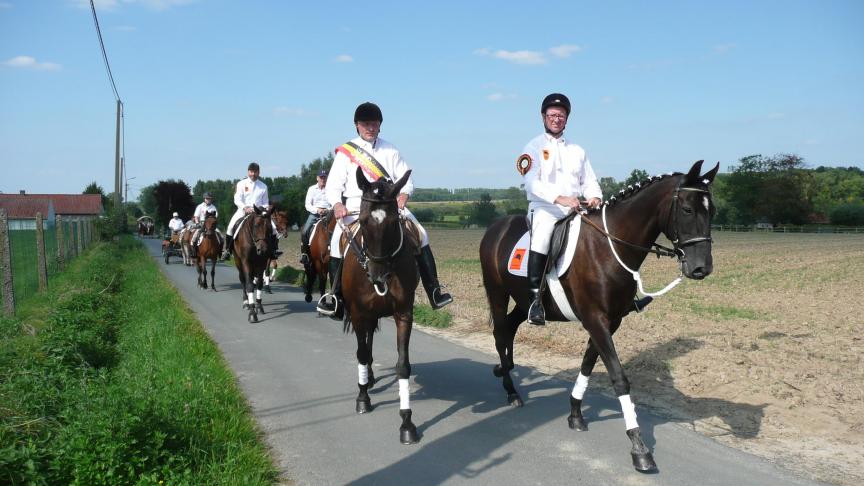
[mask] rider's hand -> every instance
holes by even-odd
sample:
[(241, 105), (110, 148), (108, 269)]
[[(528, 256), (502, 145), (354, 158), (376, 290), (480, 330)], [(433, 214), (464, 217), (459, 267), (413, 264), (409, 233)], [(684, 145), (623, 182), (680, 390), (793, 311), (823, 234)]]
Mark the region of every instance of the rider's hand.
[(602, 199), (594, 197), (596, 198), (592, 198), (587, 201), (587, 206), (592, 209), (594, 209), (598, 208), (601, 204), (601, 200)]
[(341, 202), (337, 202), (333, 207), (334, 212), (334, 216), (337, 218), (341, 218), (345, 217), (348, 213), (347, 209), (345, 207)]
[(254, 210), (252, 207), (245, 207), (244, 209), (244, 213), (249, 214), (255, 211)]
[(555, 204), (567, 207), (574, 209), (579, 209), (580, 205), (578, 198), (567, 196), (562, 196), (557, 197), (554, 202)]
[(404, 209), (409, 197), (410, 196), (406, 193), (400, 193), (397, 197), (397, 201), (398, 209), (400, 210)]
[(317, 211), (318, 215), (322, 215), (326, 214), (327, 210), (328, 209), (322, 208), (318, 208)]

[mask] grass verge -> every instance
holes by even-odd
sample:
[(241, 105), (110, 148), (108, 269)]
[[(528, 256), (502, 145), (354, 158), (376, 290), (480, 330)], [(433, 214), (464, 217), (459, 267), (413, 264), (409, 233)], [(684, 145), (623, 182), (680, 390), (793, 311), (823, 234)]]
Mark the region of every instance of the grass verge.
[(0, 319), (0, 484), (273, 484), (278, 477), (235, 381), (211, 339), (138, 243), (127, 237), (118, 245), (98, 244), (51, 283), (52, 292), (27, 306), (17, 319)]

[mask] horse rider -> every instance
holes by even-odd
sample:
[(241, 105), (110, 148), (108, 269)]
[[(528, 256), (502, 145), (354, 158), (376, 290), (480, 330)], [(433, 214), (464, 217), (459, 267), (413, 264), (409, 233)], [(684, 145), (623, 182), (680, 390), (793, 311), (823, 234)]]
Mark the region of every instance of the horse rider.
[(172, 233), (173, 234), (179, 234), (180, 231), (184, 229), (184, 222), (179, 216), (178, 212), (173, 212), (173, 216), (171, 220), (169, 220), (168, 226)]
[(306, 221), (303, 226), (301, 234), (301, 254), (300, 263), (306, 265), (310, 263), (309, 252), (309, 233), (314, 224), (332, 207), (326, 197), (325, 188), (327, 181), (327, 172), (322, 170), (317, 174), (316, 183), (309, 187), (306, 194), (305, 203), (305, 207), (309, 214)]
[[(203, 224), (208, 212), (214, 213), (215, 217), (218, 218), (218, 209), (213, 203), (213, 198), (211, 192), (206, 192), (203, 196), (203, 202), (198, 205), (195, 209), (192, 217), (192, 221), (195, 228), (195, 232), (192, 238), (193, 246), (196, 247), (201, 243)], [(222, 236), (217, 227), (216, 232), (220, 241), (222, 240)]]
[[(369, 168), (369, 163), (374, 164), (383, 176), (395, 181), (401, 178), (409, 169), (397, 148), (388, 142), (378, 137), (383, 118), (380, 108), (375, 103), (365, 102), (356, 107), (354, 118), (355, 129), (359, 136), (337, 148), (326, 187), (326, 197), (333, 207), (334, 217), (339, 218), (347, 225), (356, 220), (360, 209), (362, 192), (358, 186), (355, 174), (357, 165), (364, 168), (364, 173), (370, 181), (378, 180), (379, 176)], [(429, 243), (428, 234), (405, 206), (413, 189), (413, 182), (409, 179), (397, 197), (397, 204), (402, 216), (411, 220), (420, 232), (421, 242), (420, 255), (416, 258), (421, 279), (432, 307), (438, 309), (452, 302), (452, 295), (444, 292), (438, 280), (436, 265)], [(330, 244), (331, 251), (330, 270), (335, 277), (330, 293), (320, 299), (317, 311), (335, 318), (341, 318), (344, 310), (341, 300), (341, 277), (340, 268), (343, 260), (339, 245), (342, 234), (342, 225), (336, 225)]]
[(247, 177), (236, 184), (234, 196), (234, 202), (237, 207), (228, 224), (226, 231), (225, 245), (222, 256), (222, 260), (227, 260), (230, 256), (233, 243), (233, 234), (235, 224), (244, 216), (254, 212), (254, 206), (265, 207), (269, 208), (269, 198), (267, 186), (259, 179), (260, 173), (260, 166), (255, 162), (251, 162), (247, 168)]

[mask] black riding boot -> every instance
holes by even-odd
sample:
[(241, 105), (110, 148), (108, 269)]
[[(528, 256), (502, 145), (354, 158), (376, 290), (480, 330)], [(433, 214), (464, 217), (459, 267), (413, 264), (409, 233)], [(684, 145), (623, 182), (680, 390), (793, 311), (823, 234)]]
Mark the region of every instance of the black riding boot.
[(532, 301), (529, 307), (528, 314), (528, 323), (536, 325), (545, 325), (545, 312), (542, 303), (542, 297), (540, 294), (540, 289), (544, 273), (547, 260), (547, 255), (532, 251), (529, 251), (529, 255), (527, 271), (529, 290), (532, 296)]
[(331, 291), (320, 298), (317, 305), (317, 311), (322, 314), (329, 316), (335, 320), (340, 320), (344, 318), (344, 304), (341, 293), (341, 275), (343, 259), (331, 257), (329, 268), (331, 279)]
[(233, 236), (226, 234), (225, 237), (225, 244), (221, 258), (222, 261), (226, 260), (230, 258), (231, 252), (233, 245)]
[(439, 283), (438, 278), (436, 264), (430, 246), (421, 247), (421, 252), (416, 258), (421, 279), (429, 299), (431, 307), (436, 310), (445, 306), (453, 301), (452, 296), (448, 293), (443, 292)]
[(309, 245), (301, 242), (301, 250), (300, 263), (305, 266), (310, 264), (311, 262), (309, 255), (310, 251)]
[(276, 260), (283, 253), (278, 250), (279, 241), (277, 237), (274, 233), (270, 238), (270, 242), (271, 252), (270, 258)]

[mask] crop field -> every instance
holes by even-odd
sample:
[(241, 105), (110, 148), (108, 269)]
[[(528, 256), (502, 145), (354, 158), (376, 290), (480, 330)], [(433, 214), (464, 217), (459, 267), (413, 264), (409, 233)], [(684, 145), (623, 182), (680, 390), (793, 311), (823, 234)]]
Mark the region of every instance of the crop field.
[[(723, 443), (768, 458), (812, 478), (843, 484), (860, 484), (864, 479), (864, 270), (864, 235), (749, 233), (714, 232), (714, 273), (702, 281), (687, 280), (664, 296), (657, 298), (644, 313), (627, 316), (615, 336), (617, 349), (631, 384), (634, 402)], [(453, 324), (445, 330), (424, 329), (478, 350), (495, 354), (477, 251), (484, 230), (429, 229), (442, 281), (456, 301), (445, 309), (453, 315)], [(579, 323), (550, 323), (543, 327), (522, 324), (516, 338), (515, 358), (517, 365), (527, 365), (575, 381), (588, 335)], [(650, 256), (640, 270), (647, 291), (658, 291), (679, 274), (675, 261)], [(598, 362), (588, 392), (614, 395), (602, 362)], [(296, 235), (282, 244), (291, 260), (296, 261)], [(427, 303), (425, 295), (418, 291), (417, 302)], [(567, 405), (562, 403), (562, 422)]]

